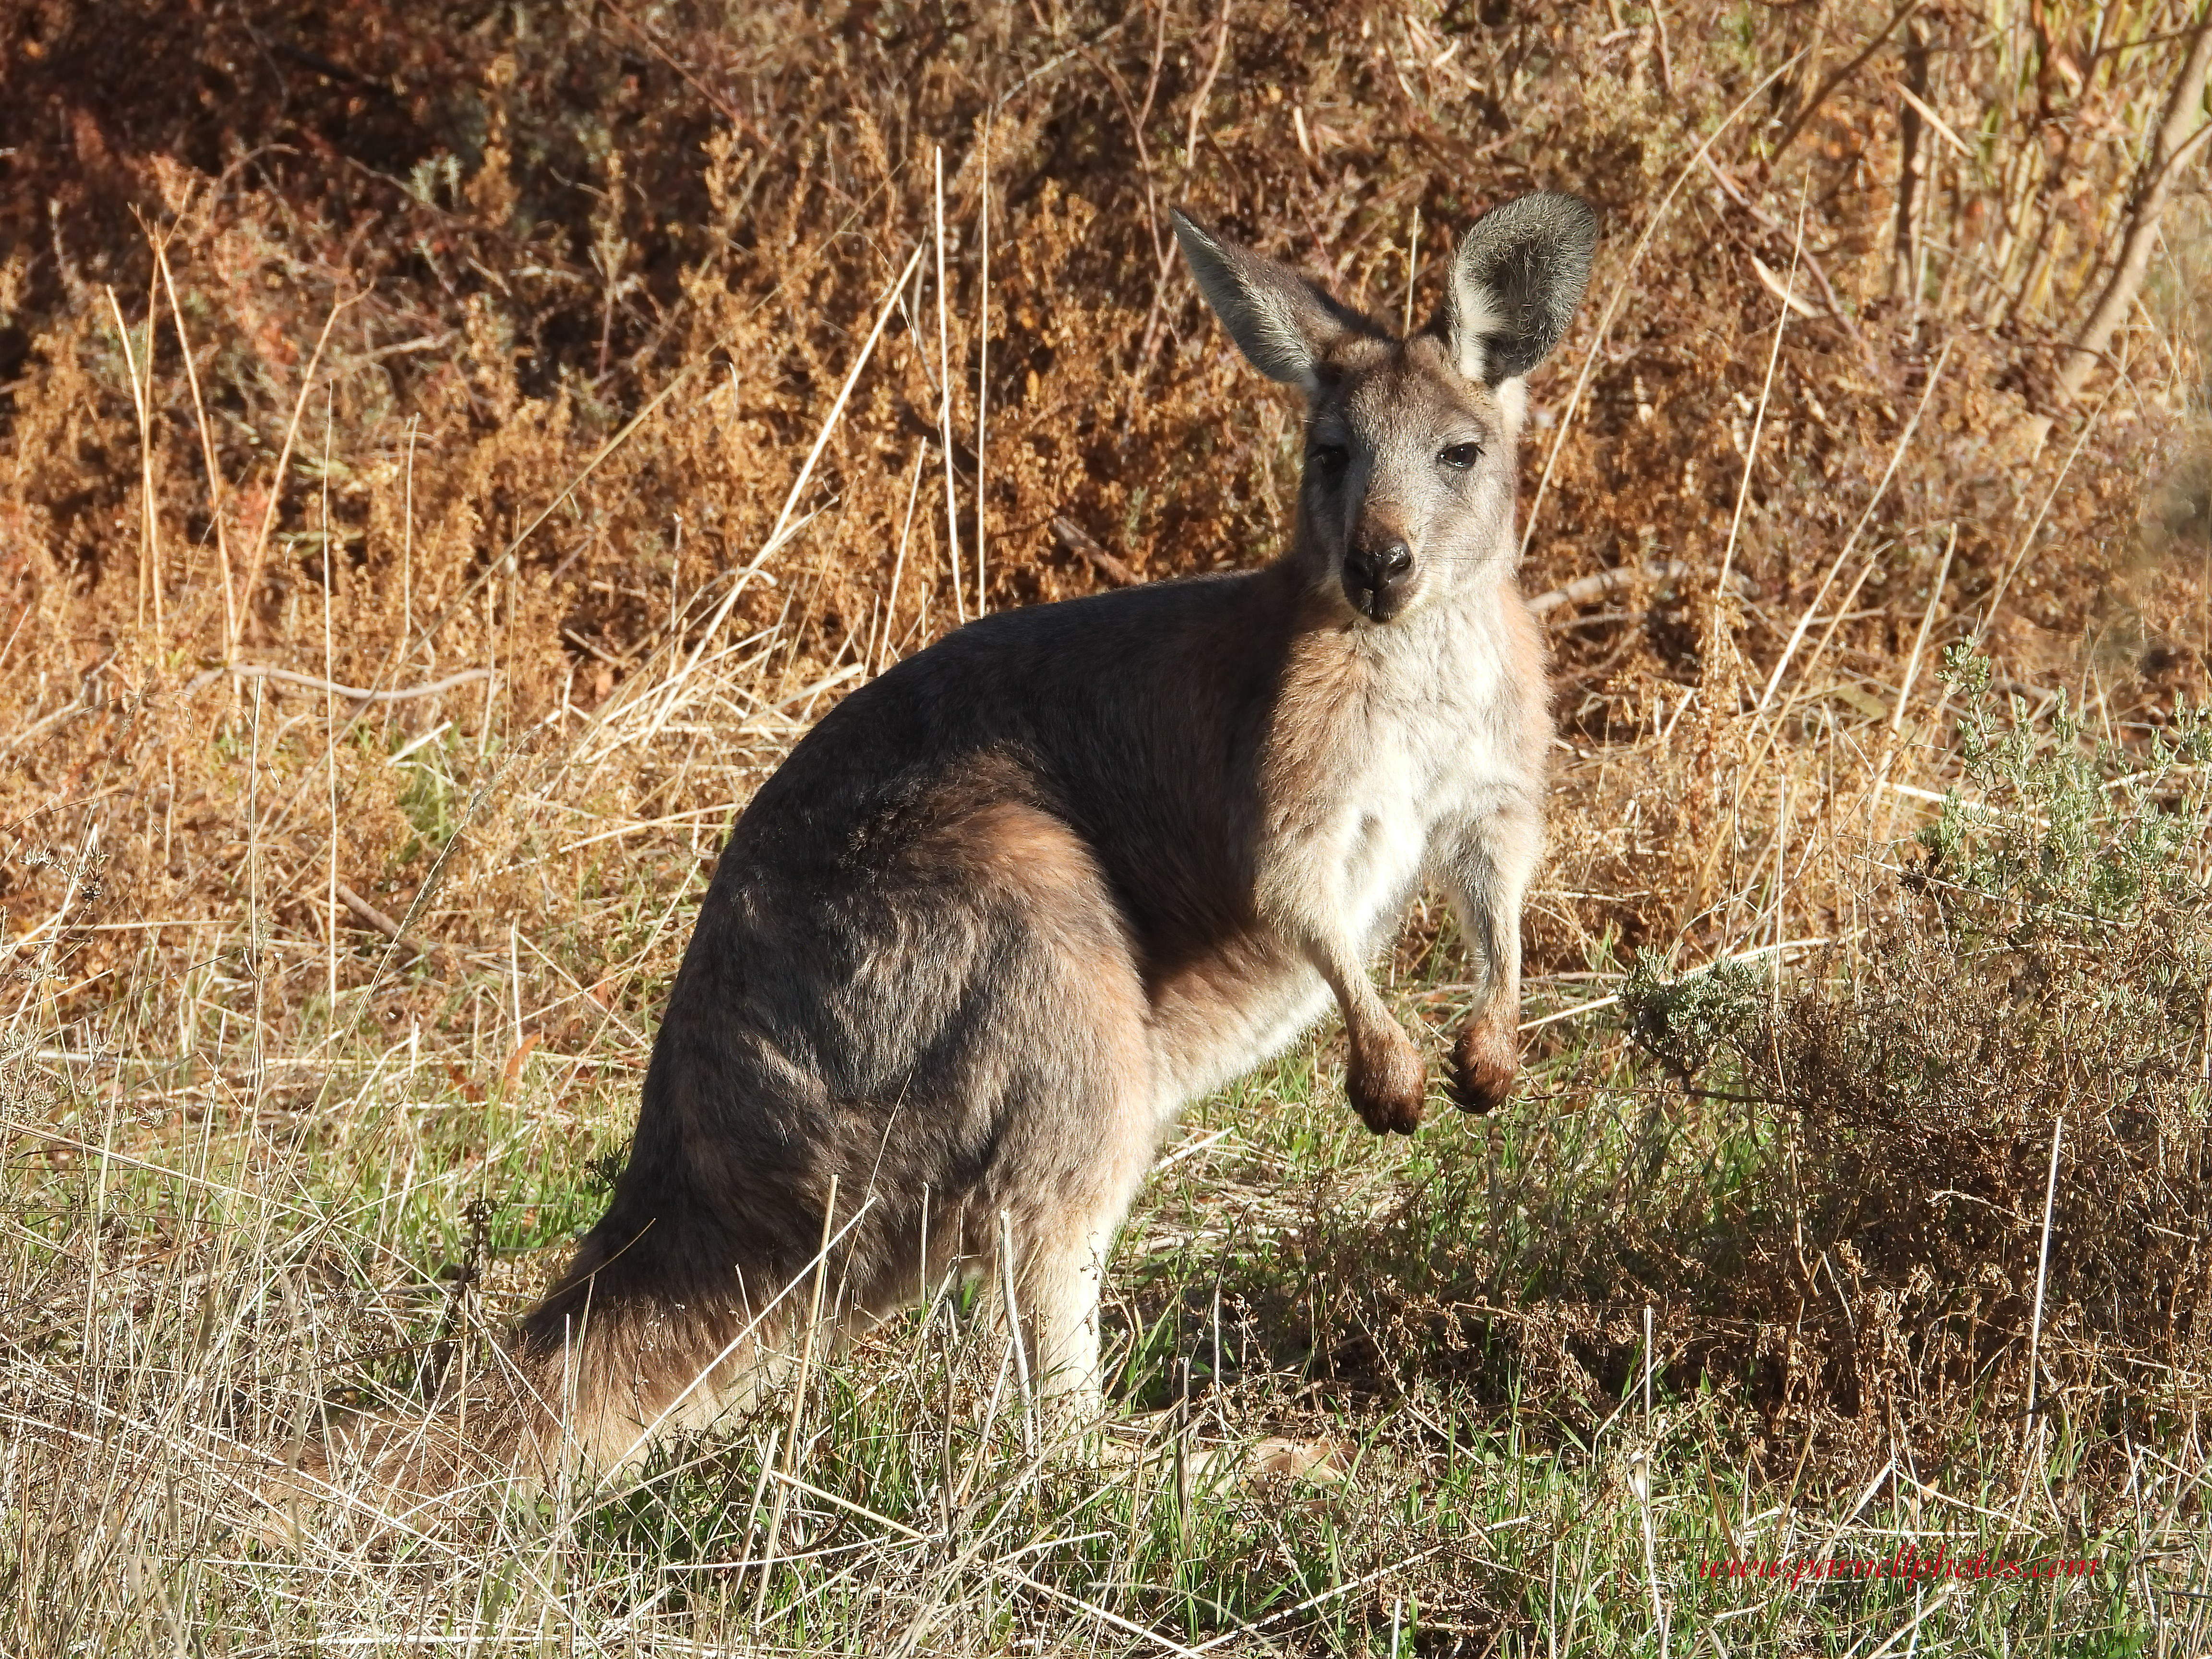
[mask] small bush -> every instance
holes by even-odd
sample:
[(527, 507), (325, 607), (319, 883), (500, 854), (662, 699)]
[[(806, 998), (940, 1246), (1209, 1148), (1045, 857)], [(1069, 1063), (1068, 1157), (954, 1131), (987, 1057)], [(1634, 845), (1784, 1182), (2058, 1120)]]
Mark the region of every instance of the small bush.
[(1637, 1040), (1692, 1090), (1780, 1114), (1772, 1158), (1739, 1195), (1740, 1213), (1757, 1235), (1741, 1277), (1702, 1285), (1711, 1311), (1785, 1323), (1801, 1335), (1790, 1370), (1806, 1390), (1850, 1413), (1880, 1398), (1992, 1389), (2008, 1400), (2025, 1393), (2053, 1139), (2059, 1143), (2039, 1344), (2045, 1389), (2100, 1407), (2152, 1407), (2212, 1356), (2207, 1251), (2212, 1231), (2212, 1139), (2208, 1139), (2207, 1012), (2212, 1006), (2212, 896), (2204, 860), (2212, 839), (2212, 720), (2187, 708), (2142, 752), (2094, 743), (2063, 704), (2039, 729), (2019, 699), (1999, 708), (1985, 661), (1961, 649), (1947, 661), (1946, 680), (1966, 707), (1959, 727), (1960, 782), (1917, 841), (1923, 859), (1884, 873), (1864, 939), (1774, 998), (1737, 966), (1664, 981), (1647, 969), (1628, 988)]

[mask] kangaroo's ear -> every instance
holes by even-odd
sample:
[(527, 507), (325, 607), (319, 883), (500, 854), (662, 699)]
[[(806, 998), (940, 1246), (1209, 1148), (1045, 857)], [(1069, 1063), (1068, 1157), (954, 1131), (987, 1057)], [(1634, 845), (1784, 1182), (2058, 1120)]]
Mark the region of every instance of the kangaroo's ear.
[(1597, 232), (1597, 215), (1586, 203), (1571, 195), (1541, 191), (1492, 208), (1468, 230), (1454, 258), (1439, 330), (1462, 376), (1492, 386), (1527, 373), (1552, 351), (1563, 336), (1586, 289)]
[(1205, 299), (1249, 361), (1264, 374), (1312, 394), (1318, 384), (1317, 365), (1331, 344), (1359, 328), (1361, 319), (1288, 267), (1225, 240), (1177, 210), (1170, 214), (1176, 235)]

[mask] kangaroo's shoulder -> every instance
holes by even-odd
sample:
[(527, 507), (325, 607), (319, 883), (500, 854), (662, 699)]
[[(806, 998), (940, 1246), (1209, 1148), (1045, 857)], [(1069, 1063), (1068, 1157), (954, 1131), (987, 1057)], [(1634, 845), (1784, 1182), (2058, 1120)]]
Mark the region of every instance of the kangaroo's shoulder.
[(1198, 574), (1114, 589), (1082, 597), (1003, 611), (965, 625), (900, 666), (919, 671), (981, 656), (1018, 662), (1035, 646), (1144, 655), (1221, 631), (1255, 626), (1274, 596), (1271, 569)]
[(969, 726), (985, 714), (1023, 719), (1049, 707), (1126, 708), (1174, 694), (1182, 681), (1217, 679), (1249, 659), (1279, 655), (1279, 602), (1268, 571), (1197, 575), (1005, 611), (968, 623), (896, 665), (848, 698), (816, 728), (822, 732), (862, 722)]
[(1004, 611), (969, 623), (854, 691), (813, 726), (757, 796), (751, 818), (807, 819), (822, 824), (886, 798), (985, 786), (1000, 793), (1047, 793), (1067, 774), (1130, 760), (1156, 744), (1159, 731), (1231, 720), (1235, 708), (1266, 701), (1280, 671), (1282, 628), (1273, 587), (1264, 571), (1193, 577)]

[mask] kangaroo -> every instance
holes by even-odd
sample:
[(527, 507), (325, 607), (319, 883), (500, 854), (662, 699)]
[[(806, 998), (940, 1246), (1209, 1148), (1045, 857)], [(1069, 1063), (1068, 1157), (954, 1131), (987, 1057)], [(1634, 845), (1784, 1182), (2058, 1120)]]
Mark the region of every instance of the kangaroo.
[(1559, 341), (1584, 293), (1597, 222), (1576, 198), (1538, 193), (1487, 212), (1457, 246), (1439, 316), (1402, 340), (1285, 268), (1176, 213), (1173, 228), (1205, 300), (1252, 366), (1304, 394), (1305, 460), (1291, 546), (1264, 568), (1118, 590), (974, 621), (849, 696), (811, 729), (736, 821), (703, 902), (653, 1047), (631, 1152), (607, 1208), (511, 1351), (541, 1401), (523, 1437), (548, 1462), (568, 1446), (604, 1468), (633, 1458), (659, 1430), (701, 1425), (747, 1398), (796, 1346), (815, 1273), (839, 1288), (831, 1315), (847, 1330), (908, 1303), (957, 1263), (995, 1261), (1028, 1363), (1060, 1407), (1083, 1419), (1099, 1409), (1099, 1288), (1109, 1247), (1166, 1129), (1186, 1104), (1281, 1051), (1334, 1003), (1348, 1029), (1347, 1097), (1371, 1131), (1411, 1134), (1424, 1118), (1424, 1061), (1367, 975), (1425, 877), (1449, 889), (1476, 957), (1474, 1005), (1448, 1057), (1449, 1098), (1479, 1113), (1507, 1096), (1516, 1070), (1520, 908), (1540, 848), (1550, 723), (1541, 638), (1516, 586), (1514, 512), (1524, 377)]

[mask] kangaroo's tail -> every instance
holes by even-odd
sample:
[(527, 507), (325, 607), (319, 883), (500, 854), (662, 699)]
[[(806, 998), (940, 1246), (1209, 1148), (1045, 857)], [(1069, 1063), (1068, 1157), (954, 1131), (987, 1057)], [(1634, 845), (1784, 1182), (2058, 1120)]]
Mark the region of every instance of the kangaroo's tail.
[(465, 1377), (448, 1364), (444, 1385), (428, 1408), (355, 1413), (307, 1437), (291, 1458), (266, 1457), (246, 1483), (255, 1497), (250, 1528), (265, 1538), (290, 1539), (336, 1524), (425, 1532), (504, 1492), (546, 1492), (565, 1480), (592, 1488), (641, 1461), (659, 1437), (704, 1426), (751, 1397), (780, 1357), (790, 1320), (784, 1299), (759, 1312), (747, 1306), (742, 1280), (727, 1273), (688, 1273), (641, 1237), (614, 1249), (595, 1231), (544, 1302), (487, 1354), (480, 1349)]

